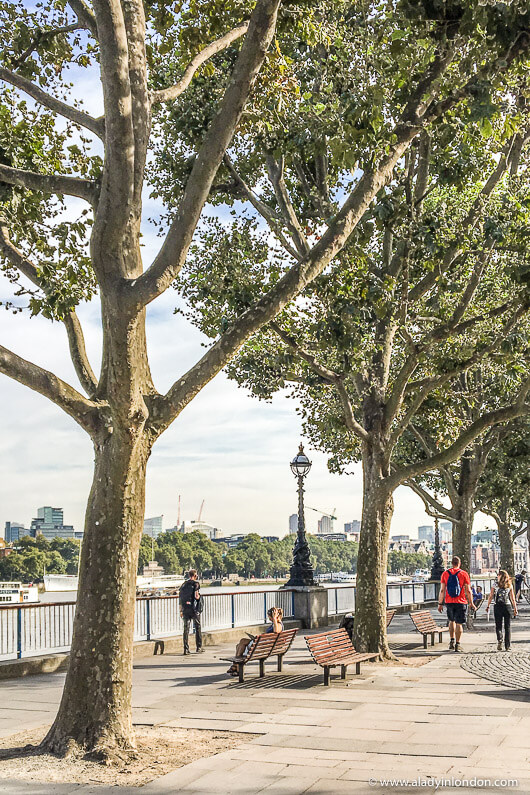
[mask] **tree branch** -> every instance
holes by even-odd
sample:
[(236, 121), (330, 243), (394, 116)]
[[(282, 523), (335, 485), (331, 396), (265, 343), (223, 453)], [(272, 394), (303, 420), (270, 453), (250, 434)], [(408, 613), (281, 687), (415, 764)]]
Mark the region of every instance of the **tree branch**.
[(273, 156), (269, 154), (266, 159), (267, 163), (267, 169), (272, 186), (282, 215), (293, 240), (296, 248), (301, 257), (306, 256), (309, 252), (310, 248), (299, 222), (289, 197), (283, 177), (284, 169), (284, 164), (283, 157), (278, 164)]
[(45, 193), (76, 196), (94, 205), (97, 193), (97, 183), (86, 179), (65, 175), (47, 175), (23, 170), (0, 164), (0, 179), (6, 183)]
[(231, 44), (242, 36), (247, 32), (249, 26), (249, 22), (244, 22), (239, 25), (215, 41), (208, 45), (195, 56), (188, 65), (179, 81), (170, 87), (152, 92), (152, 104), (154, 105), (168, 101), (172, 101), (178, 98), (186, 89), (189, 85), (196, 71), (208, 60), (216, 54), (227, 48)]
[(282, 231), (281, 226), (281, 221), (271, 208), (259, 199), (235, 169), (229, 156), (225, 154), (223, 161), (228, 170), (251, 204), (254, 208), (265, 220), (286, 251), (296, 260), (301, 260), (302, 256), (299, 253), (288, 241)]
[[(463, 230), (471, 230), (479, 220), (485, 205), (484, 199), (488, 198), (496, 187), (507, 170), (510, 162), (510, 153), (515, 140), (514, 135), (504, 148), (503, 152), (496, 166), (484, 184), (463, 222)], [(409, 296), (410, 302), (415, 302), (428, 292), (434, 285), (439, 277), (449, 269), (461, 252), (459, 241), (455, 240), (450, 244), (441, 261), (439, 268), (427, 274), (410, 290)]]
[[(76, 313), (72, 310), (63, 320), (67, 331), (71, 356), (76, 373), (82, 386), (90, 397), (93, 397), (97, 389), (98, 383), (88, 360), (82, 328)], [(0, 253), (18, 270), (35, 285), (47, 293), (46, 286), (40, 277), (36, 266), (25, 257), (12, 243), (4, 220), (0, 218)]]
[(0, 344), (0, 372), (39, 393), (46, 397), (70, 415), (89, 435), (94, 436), (99, 429), (99, 409), (98, 404), (85, 398), (71, 386), (52, 373), (18, 356)]
[[(413, 480), (408, 480), (402, 484), (407, 486), (421, 498), (424, 504), (426, 511), (430, 516), (447, 519), (454, 522), (456, 518), (450, 510), (446, 508), (424, 489)], [(430, 508), (435, 510), (436, 514), (430, 512)]]
[(175, 218), (160, 250), (152, 264), (143, 275), (129, 284), (128, 299), (139, 305), (145, 305), (162, 293), (176, 277), (185, 260), (196, 226), (222, 159), (230, 142), (257, 74), (263, 62), (275, 28), (279, 0), (257, 0), (246, 35), (219, 110), (211, 123), (196, 158)]
[(295, 351), (298, 357), (307, 362), (313, 371), (325, 380), (336, 389), (343, 408), (343, 414), (346, 426), (352, 433), (365, 442), (369, 441), (369, 435), (359, 422), (355, 418), (352, 404), (342, 379), (341, 375), (317, 362), (315, 356), (304, 350), (291, 335), (287, 334), (277, 323), (271, 322), (270, 327), (280, 338), (283, 342)]
[(68, 3), (76, 15), (79, 22), (84, 28), (90, 32), (93, 37), (97, 40), (98, 37), (97, 32), (97, 26), (95, 17), (91, 10), (83, 0), (68, 0)]
[(77, 23), (72, 24), (49, 30), (44, 30), (37, 28), (33, 39), (26, 49), (16, 58), (9, 57), (10, 65), (15, 69), (19, 68), (27, 59), (46, 39), (51, 39), (59, 35), (79, 30), (81, 26)]
[(83, 388), (91, 398), (95, 396), (98, 385), (98, 381), (92, 369), (88, 358), (83, 331), (79, 320), (75, 312), (71, 311), (63, 321), (67, 332), (71, 357), (76, 373)]
[(103, 92), (105, 119), (105, 152), (99, 205), (95, 218), (91, 241), (93, 266), (100, 280), (106, 279), (113, 280), (120, 276), (126, 279), (129, 275), (126, 262), (119, 254), (128, 225), (137, 222), (134, 211), (135, 171), (135, 143), (128, 40), (123, 6), (130, 6), (117, 0), (93, 0), (98, 30), (100, 51), (100, 70)]
[(460, 457), (468, 446), (483, 432), (494, 425), (514, 419), (525, 414), (530, 408), (524, 403), (530, 390), (530, 376), (520, 389), (516, 399), (513, 403), (503, 408), (488, 412), (472, 423), (465, 431), (461, 433), (457, 440), (445, 449), (421, 462), (417, 462), (403, 467), (386, 478), (387, 488), (392, 491), (405, 481), (435, 469), (439, 469), (447, 464), (452, 462)]
[(0, 67), (0, 79), (10, 84), (32, 97), (35, 101), (53, 111), (75, 123), (91, 131), (101, 139), (104, 135), (104, 121), (101, 119), (96, 119), (85, 112), (81, 111), (50, 95), (27, 79), (5, 68)]

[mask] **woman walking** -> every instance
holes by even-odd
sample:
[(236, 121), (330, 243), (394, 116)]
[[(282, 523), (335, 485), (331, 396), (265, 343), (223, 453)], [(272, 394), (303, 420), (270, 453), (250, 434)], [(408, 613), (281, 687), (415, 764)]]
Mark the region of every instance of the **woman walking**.
[(503, 622), (504, 624), (504, 645), (506, 651), (510, 650), (511, 640), (510, 630), (511, 628), (511, 617), (510, 602), (513, 609), (513, 616), (517, 617), (517, 607), (512, 583), (509, 574), (504, 570), (500, 570), (497, 578), (497, 582), (491, 589), (486, 610), (489, 612), (492, 599), (494, 602), (494, 613), (497, 641), (497, 650), (501, 651), (503, 647)]

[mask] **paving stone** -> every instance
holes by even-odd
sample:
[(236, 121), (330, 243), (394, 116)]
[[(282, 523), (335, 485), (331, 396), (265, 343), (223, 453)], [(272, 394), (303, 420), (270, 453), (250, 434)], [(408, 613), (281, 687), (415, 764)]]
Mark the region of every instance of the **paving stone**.
[(490, 680), (507, 687), (530, 691), (530, 653), (514, 651), (499, 653), (482, 653), (466, 655), (461, 661), (461, 667), (478, 677)]

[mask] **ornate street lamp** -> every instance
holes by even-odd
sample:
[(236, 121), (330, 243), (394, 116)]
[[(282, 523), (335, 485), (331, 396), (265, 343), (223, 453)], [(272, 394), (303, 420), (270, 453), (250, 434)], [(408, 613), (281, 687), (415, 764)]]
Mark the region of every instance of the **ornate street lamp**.
[(298, 482), (298, 526), (297, 537), (293, 551), (293, 563), (290, 569), (290, 578), (286, 586), (311, 586), (315, 585), (310, 558), (310, 552), (305, 533), (305, 524), (303, 495), (304, 493), (303, 482), (310, 470), (312, 464), (304, 453), (303, 446), (300, 443), (299, 452), (291, 462), (290, 467)]
[(440, 545), (439, 522), (438, 518), (435, 516), (434, 523), (434, 529), (435, 533), (434, 544), (434, 553), (432, 559), (431, 580), (439, 581), (444, 570), (444, 563)]

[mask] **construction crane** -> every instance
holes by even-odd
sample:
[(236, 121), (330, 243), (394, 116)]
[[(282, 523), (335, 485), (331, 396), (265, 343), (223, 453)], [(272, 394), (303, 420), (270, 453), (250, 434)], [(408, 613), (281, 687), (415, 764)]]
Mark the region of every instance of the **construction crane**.
[(205, 500), (203, 499), (201, 503), (201, 504), (197, 521), (200, 522), (204, 506)]
[(335, 507), (332, 514), (311, 507), (306, 505), (305, 507), (310, 510), (314, 511), (330, 518), (330, 520), (337, 520), (337, 516), (335, 515), (336, 509)]
[(178, 495), (178, 505), (177, 524), (177, 529), (181, 530), (180, 529), (181, 507), (181, 495)]

